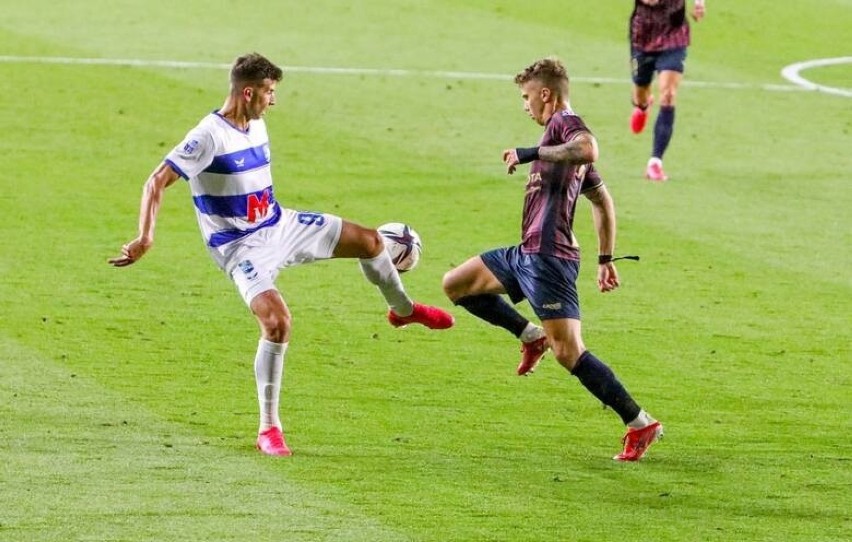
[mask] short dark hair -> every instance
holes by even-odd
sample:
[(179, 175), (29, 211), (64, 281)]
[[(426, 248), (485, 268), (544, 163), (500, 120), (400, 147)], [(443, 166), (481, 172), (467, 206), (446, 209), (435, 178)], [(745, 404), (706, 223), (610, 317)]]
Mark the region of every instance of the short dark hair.
[(564, 97), (568, 97), (569, 76), (563, 63), (557, 57), (548, 57), (535, 62), (519, 73), (515, 76), (514, 81), (517, 85), (522, 85), (532, 80), (540, 81), (543, 85), (552, 90), (556, 91)]
[(266, 58), (258, 53), (251, 53), (238, 57), (234, 62), (230, 74), (230, 81), (232, 85), (243, 83), (258, 84), (267, 79), (271, 79), (277, 82), (281, 80), (283, 76), (283, 70), (274, 64)]

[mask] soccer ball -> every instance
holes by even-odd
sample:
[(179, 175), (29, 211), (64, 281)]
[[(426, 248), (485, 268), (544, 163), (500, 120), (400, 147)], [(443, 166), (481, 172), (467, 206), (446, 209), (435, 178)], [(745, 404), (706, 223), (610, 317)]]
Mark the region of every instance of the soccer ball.
[(383, 239), (385, 246), (390, 255), (393, 262), (398, 271), (403, 272), (413, 269), (419, 261), (422, 250), (422, 245), (421, 240), (417, 232), (408, 225), (403, 223), (392, 222), (381, 225), (377, 228), (379, 233)]

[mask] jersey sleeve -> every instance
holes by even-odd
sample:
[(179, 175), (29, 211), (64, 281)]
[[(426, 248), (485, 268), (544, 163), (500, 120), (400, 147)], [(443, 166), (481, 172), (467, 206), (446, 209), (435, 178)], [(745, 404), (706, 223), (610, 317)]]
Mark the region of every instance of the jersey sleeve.
[(215, 142), (212, 134), (200, 125), (189, 132), (181, 142), (165, 157), (164, 161), (172, 167), (182, 177), (187, 180), (198, 175), (212, 163), (215, 156)]
[[(554, 131), (551, 135), (553, 141), (558, 142), (556, 144), (568, 142), (575, 138), (581, 134), (591, 132), (580, 117), (572, 114), (563, 114), (559, 119), (559, 123), (554, 123), (553, 129)], [(585, 192), (594, 189), (603, 184), (603, 180), (592, 163), (584, 168), (583, 181), (581, 187), (581, 192)]]
[(553, 123), (553, 133), (551, 137), (556, 144), (563, 143), (570, 141), (582, 133), (586, 132), (591, 133), (581, 118), (575, 115), (566, 114), (560, 116), (557, 123)]
[(590, 164), (585, 174), (581, 187), (581, 194), (597, 188), (603, 184), (603, 180), (593, 164)]

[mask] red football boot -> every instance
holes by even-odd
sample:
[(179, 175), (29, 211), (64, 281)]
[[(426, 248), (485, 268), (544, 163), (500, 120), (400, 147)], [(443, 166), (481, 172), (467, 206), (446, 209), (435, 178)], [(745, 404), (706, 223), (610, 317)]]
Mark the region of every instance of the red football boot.
[(645, 427), (640, 429), (629, 428), (623, 438), (624, 448), (621, 453), (613, 457), (614, 460), (621, 461), (637, 461), (642, 458), (652, 443), (662, 438), (663, 432), (663, 427), (660, 422), (655, 422)]
[(634, 108), (631, 115), (630, 122), (630, 126), (631, 130), (634, 134), (638, 134), (642, 132), (646, 124), (649, 110), (653, 102), (653, 97), (650, 97), (648, 103), (644, 109), (634, 104)]
[(517, 375), (524, 376), (533, 372), (546, 352), (549, 348), (547, 337), (545, 336), (529, 342), (521, 342), (521, 348), (522, 358), (517, 368)]
[(663, 169), (661, 160), (653, 157), (648, 163), (645, 175), (646, 179), (657, 182), (663, 182), (669, 179), (668, 178)]
[(256, 448), (265, 454), (273, 456), (291, 456), (292, 452), (285, 443), (282, 431), (278, 427), (273, 427), (263, 432), (259, 433), (256, 444)]
[(454, 326), (454, 317), (449, 313), (436, 307), (414, 303), (412, 314), (404, 317), (398, 315), (392, 311), (388, 311), (388, 320), (391, 325), (395, 327), (402, 327), (414, 323), (420, 324), (432, 329), (446, 329)]

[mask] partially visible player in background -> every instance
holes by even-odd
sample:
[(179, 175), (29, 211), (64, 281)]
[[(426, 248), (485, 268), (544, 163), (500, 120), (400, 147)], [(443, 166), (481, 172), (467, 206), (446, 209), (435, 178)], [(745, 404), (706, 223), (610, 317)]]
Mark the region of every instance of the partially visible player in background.
[[(509, 174), (515, 173), (517, 165), (532, 162), (525, 188), (526, 192), (522, 218), (522, 240), (519, 245), (495, 249), (469, 259), (444, 275), (443, 287), (450, 300), (487, 322), (505, 329), (522, 341), (522, 359), (517, 371), (520, 376), (530, 373), (549, 347), (559, 363), (599, 400), (618, 414), (627, 426), (623, 451), (613, 458), (620, 461), (637, 461), (662, 433), (662, 425), (639, 407), (606, 364), (586, 349), (582, 339), (579, 303), (576, 285), (580, 262), (580, 252), (572, 227), (577, 199), (582, 193), (591, 203), (598, 239), (597, 281), (600, 292), (609, 292), (620, 286), (613, 258), (616, 230), (614, 203), (593, 164), (598, 156), (597, 142), (580, 117), (573, 112), (569, 103), (569, 79), (564, 65), (556, 58), (547, 58), (534, 63), (515, 77), (527, 114), (546, 130), (536, 147), (506, 149), (502, 155)], [(533, 325), (500, 295), (507, 294), (513, 303), (528, 300), (544, 327)]]
[(291, 313), (274, 283), (280, 269), (317, 260), (333, 258), (359, 258), (361, 270), (368, 280), (376, 285), (389, 306), (388, 320), (395, 328), (415, 322), (436, 330), (453, 326), (453, 317), (443, 310), (415, 303), (406, 294), (397, 271), (377, 231), (360, 226), (330, 214), (296, 211), (280, 207), (273, 193), (269, 141), (263, 115), (275, 102), (276, 85), (283, 77), (283, 71), (263, 56), (254, 53), (236, 58), (230, 73), (230, 91), (222, 107), (203, 118), (167, 156), (148, 178), (142, 193), (138, 236), (123, 246), (119, 257), (108, 260), (115, 267), (127, 266), (139, 260), (152, 247), (156, 221), (165, 190), (180, 178), (188, 180), (200, 229), (212, 258), (231, 279), (256, 318), (261, 330), (254, 366), (260, 413), (257, 448), (267, 455), (288, 456), (292, 453), (285, 443), (278, 411), (284, 360), (291, 333)]
[[(685, 0), (636, 0), (630, 20), (630, 39), (633, 88), (632, 95), (633, 110), (630, 121), (631, 130), (637, 134), (643, 131), (653, 99), (651, 88), (654, 72), (658, 73), (659, 110), (654, 129), (652, 153), (646, 167), (645, 178), (655, 181), (664, 181), (668, 178), (663, 169), (662, 158), (671, 140), (675, 118), (675, 102), (678, 87), (683, 75), (687, 49), (690, 43), (690, 29), (686, 16)], [(705, 0), (695, 0), (691, 14), (696, 23), (703, 18), (705, 11)]]

